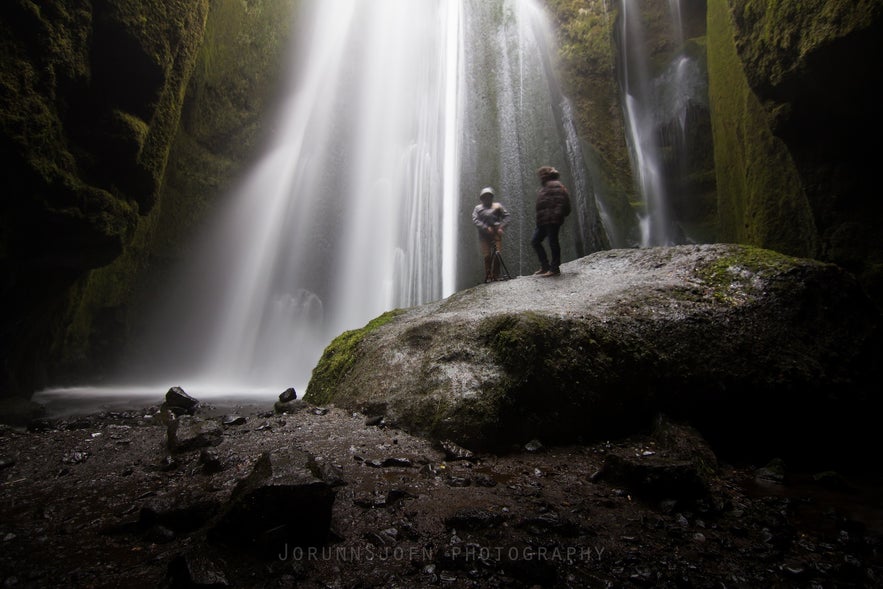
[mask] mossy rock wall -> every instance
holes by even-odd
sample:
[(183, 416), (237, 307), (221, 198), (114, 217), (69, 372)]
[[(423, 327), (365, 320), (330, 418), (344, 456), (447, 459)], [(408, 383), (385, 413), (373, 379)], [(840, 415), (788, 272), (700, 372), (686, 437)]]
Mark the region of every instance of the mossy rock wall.
[(713, 115), (722, 240), (738, 241), (832, 261), (856, 273), (877, 302), (883, 300), (883, 205), (877, 197), (876, 149), (868, 149), (861, 137), (878, 137), (883, 125), (878, 112), (883, 73), (876, 58), (883, 50), (883, 3), (876, 0), (826, 0), (761, 2), (756, 0), (708, 0), (709, 73)]
[(141, 223), (136, 236), (123, 255), (109, 265), (92, 272), (73, 299), (68, 327), (58, 357), (60, 374), (75, 374), (81, 370), (94, 374), (116, 369), (138, 350), (138, 343), (158, 288), (169, 279), (169, 271), (193, 242), (193, 238), (253, 156), (262, 138), (280, 80), (284, 79), (282, 61), (292, 33), (293, 11), (297, 0), (219, 0), (211, 4), (195, 67), (183, 97), (182, 115), (170, 148), (170, 157), (161, 192), (161, 205)]
[(818, 249), (814, 220), (799, 174), (787, 145), (772, 133), (765, 110), (750, 87), (736, 48), (730, 11), (726, 1), (712, 0), (708, 7), (709, 39), (709, 79), (718, 188), (721, 240), (756, 245), (794, 255), (815, 256)]
[(113, 261), (127, 249), (145, 216), (156, 207), (170, 149), (180, 117), (183, 97), (201, 43), (209, 0), (117, 1), (96, 0), (91, 3), (9, 0), (0, 4), (0, 91), (0, 151), (5, 173), (4, 199), (0, 205), (0, 271), (2, 275), (0, 395), (27, 394), (47, 375), (51, 345), (58, 342), (71, 294), (81, 289), (77, 284), (91, 270)]
[(253, 151), (279, 77), (279, 60), (291, 34), (293, 0), (204, 0), (124, 1), (95, 0), (92, 4), (11, 0), (0, 6), (0, 24), (5, 34), (0, 46), (0, 150), (10, 187), (0, 209), (0, 267), (3, 297), (0, 325), (3, 335), (0, 395), (28, 394), (34, 389), (86, 368), (95, 378), (127, 342), (144, 297), (152, 297), (163, 268), (175, 257)]

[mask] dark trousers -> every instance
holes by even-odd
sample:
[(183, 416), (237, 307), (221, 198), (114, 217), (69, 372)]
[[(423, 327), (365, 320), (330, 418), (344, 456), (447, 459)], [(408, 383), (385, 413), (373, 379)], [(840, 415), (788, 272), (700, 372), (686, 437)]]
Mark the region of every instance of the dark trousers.
[[(558, 237), (560, 225), (554, 224), (538, 225), (531, 241), (531, 244), (536, 252), (543, 270), (559, 271), (560, 261), (560, 246)], [(551, 252), (551, 265), (542, 242), (542, 241), (548, 237), (549, 245)]]

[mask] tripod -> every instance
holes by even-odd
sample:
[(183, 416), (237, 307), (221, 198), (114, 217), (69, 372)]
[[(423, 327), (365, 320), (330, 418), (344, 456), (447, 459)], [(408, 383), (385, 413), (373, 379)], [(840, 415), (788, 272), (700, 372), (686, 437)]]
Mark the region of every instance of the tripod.
[(492, 243), (493, 250), (492, 257), (492, 273), (495, 268), (499, 267), (501, 269), (500, 280), (508, 280), (512, 278), (505, 264), (501, 253), (497, 247), (495, 240)]

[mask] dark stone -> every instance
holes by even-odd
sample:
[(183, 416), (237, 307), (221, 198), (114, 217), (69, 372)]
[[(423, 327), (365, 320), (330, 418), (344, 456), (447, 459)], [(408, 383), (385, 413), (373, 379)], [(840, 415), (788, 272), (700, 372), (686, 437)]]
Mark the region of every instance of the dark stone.
[(205, 448), (200, 453), (199, 462), (202, 466), (204, 473), (209, 474), (220, 472), (224, 469), (224, 464), (216, 450), (212, 448)]
[(445, 454), (447, 460), (474, 460), (475, 457), (473, 452), (457, 444), (450, 440), (442, 440), (440, 444)]
[(229, 587), (230, 586), (221, 566), (206, 555), (193, 553), (176, 556), (169, 564), (167, 576), (167, 580), (171, 588), (204, 588), (208, 589)]
[(289, 546), (316, 546), (326, 544), (330, 535), (331, 512), (335, 496), (331, 486), (318, 478), (318, 469), (312, 456), (297, 449), (284, 449), (272, 453), (264, 452), (256, 462), (250, 474), (238, 483), (217, 522), (209, 532), (210, 540), (251, 550), (265, 557), (274, 558)]
[(293, 399), (289, 401), (278, 401), (274, 403), (274, 413), (277, 414), (284, 414), (282, 413), (293, 414), (302, 410), (309, 405), (300, 399)]
[(669, 460), (653, 455), (649, 456), (611, 453), (607, 457), (600, 474), (601, 479), (621, 484), (640, 497), (653, 500), (673, 499), (684, 500), (695, 500), (708, 495), (707, 485), (699, 473), (697, 465), (690, 461), (680, 460)]
[(444, 519), (445, 527), (458, 530), (475, 530), (501, 526), (508, 518), (505, 514), (477, 508), (465, 508)]
[(246, 424), (247, 419), (243, 416), (233, 414), (222, 416), (221, 422), (223, 426), (237, 426)]
[(180, 387), (175, 386), (169, 389), (167, 393), (162, 408), (171, 410), (178, 409), (182, 409), (188, 414), (193, 415), (199, 407), (199, 401), (188, 394)]
[(289, 388), (279, 395), (279, 402), (286, 403), (294, 400), (297, 398), (297, 394), (294, 388)]
[(167, 430), (168, 438), (168, 448), (173, 453), (180, 453), (220, 444), (223, 436), (223, 429), (215, 420), (207, 421), (187, 416), (183, 416), (169, 423)]
[(137, 525), (140, 530), (149, 530), (159, 527), (170, 530), (176, 533), (185, 534), (198, 530), (208, 523), (219, 511), (220, 505), (217, 501), (206, 499), (187, 504), (179, 504), (176, 499), (162, 498), (153, 500), (140, 509)]

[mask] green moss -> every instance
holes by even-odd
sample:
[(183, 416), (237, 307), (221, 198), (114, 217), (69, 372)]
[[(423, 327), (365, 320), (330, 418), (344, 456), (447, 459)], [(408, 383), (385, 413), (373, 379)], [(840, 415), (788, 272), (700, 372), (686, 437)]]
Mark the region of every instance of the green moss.
[(511, 315), (507, 314), (491, 317), (482, 321), (479, 327), (480, 338), (490, 347), (499, 363), (504, 367), (522, 374), (528, 374), (535, 368), (541, 357), (549, 347), (550, 340), (554, 338), (554, 325), (550, 318), (533, 312), (525, 312)]
[(304, 399), (310, 403), (319, 404), (325, 404), (331, 401), (340, 382), (347, 374), (355, 363), (361, 343), (366, 336), (374, 330), (387, 323), (403, 312), (403, 310), (393, 310), (383, 314), (369, 322), (365, 327), (345, 332), (334, 339), (326, 348), (313, 371)]
[(745, 246), (737, 253), (717, 258), (711, 263), (704, 265), (697, 265), (695, 272), (705, 285), (712, 289), (712, 296), (719, 301), (729, 304), (736, 305), (744, 303), (759, 288), (755, 280), (759, 279), (767, 288), (775, 283), (775, 277), (782, 275), (800, 264), (809, 262), (770, 250), (755, 247)]
[(713, 135), (720, 229), (719, 240), (753, 245), (794, 255), (813, 257), (819, 247), (813, 216), (795, 165), (787, 148), (771, 131), (767, 114), (749, 86), (738, 54), (727, 0), (709, 0), (708, 5), (708, 27), (709, 93)]
[[(609, 0), (545, 0), (556, 26), (560, 56), (559, 65), (564, 93), (573, 103), (576, 126), (587, 151), (592, 151), (594, 161), (588, 162), (593, 169), (593, 175), (603, 187), (600, 197), (607, 203), (607, 208), (627, 207), (627, 200), (634, 191), (630, 164), (616, 74), (613, 35), (617, 14)], [(622, 226), (629, 227), (634, 218), (624, 220)]]

